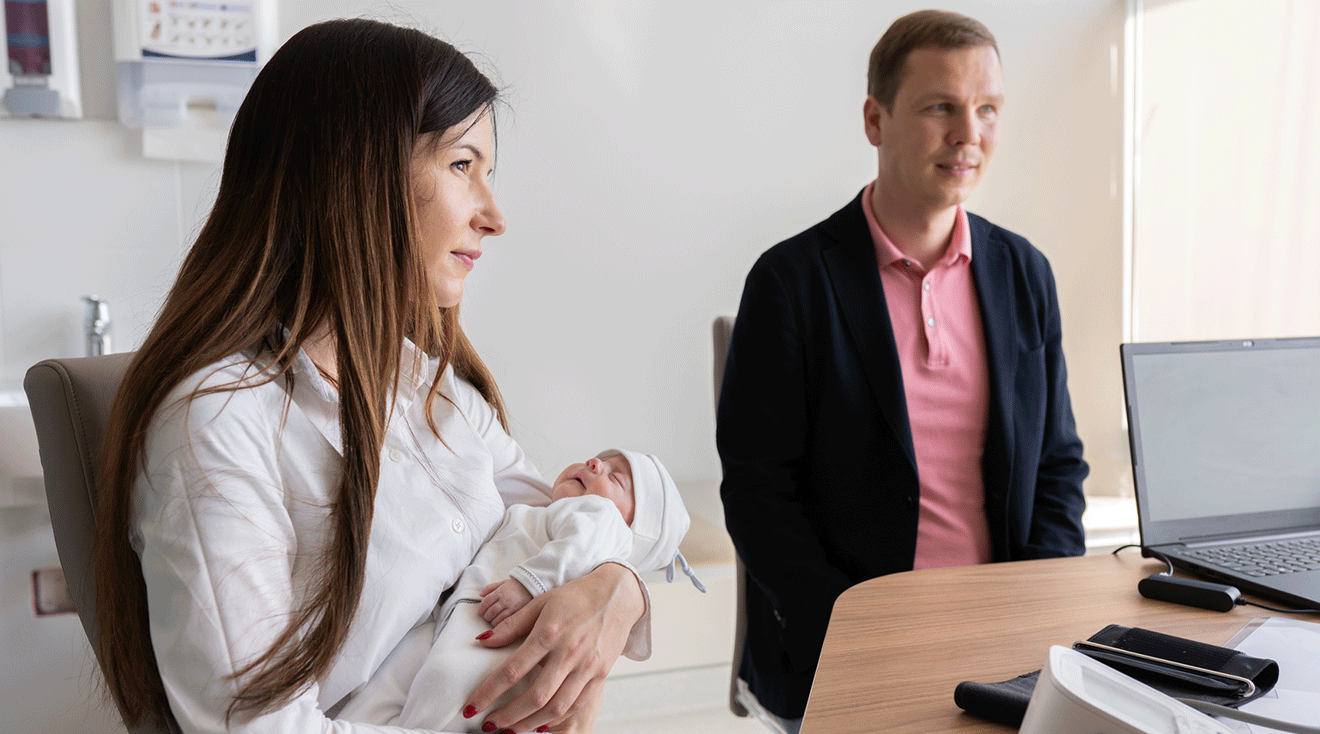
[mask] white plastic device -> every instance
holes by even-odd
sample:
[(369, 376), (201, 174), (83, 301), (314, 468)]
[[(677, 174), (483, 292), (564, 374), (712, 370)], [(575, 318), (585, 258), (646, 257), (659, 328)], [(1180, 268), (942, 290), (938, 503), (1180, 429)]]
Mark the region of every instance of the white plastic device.
[(1051, 646), (1020, 729), (1020, 734), (1074, 734), (1081, 731), (1090, 734), (1235, 734), (1233, 730), (1212, 718), (1142, 683), (1076, 651), (1062, 646)]
[(77, 119), (82, 117), (74, 0), (3, 0), (4, 12), (0, 17), (0, 38), (4, 38), (5, 64), (0, 71), (0, 87), (3, 91), (3, 102), (0, 106), (0, 113), (16, 117), (44, 117)]
[[(119, 120), (126, 126), (151, 130), (184, 129), (164, 136), (168, 143), (155, 152), (158, 157), (218, 159), (219, 151), (207, 149), (222, 144), (233, 118), (261, 64), (267, 60), (276, 46), (276, 0), (241, 0), (234, 2), (191, 0), (114, 0), (114, 54), (117, 67)], [(153, 142), (162, 136), (144, 134), (144, 154), (153, 155)], [(171, 150), (185, 152), (171, 156)]]

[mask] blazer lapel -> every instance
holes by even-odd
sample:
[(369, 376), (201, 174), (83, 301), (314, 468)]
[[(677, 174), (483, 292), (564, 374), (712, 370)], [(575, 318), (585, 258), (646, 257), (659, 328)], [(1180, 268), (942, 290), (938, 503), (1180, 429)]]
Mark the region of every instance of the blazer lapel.
[(828, 220), (824, 232), (832, 240), (823, 247), (822, 258), (835, 296), (881, 411), (915, 471), (916, 463), (897, 348), (882, 287), (872, 239), (861, 207), (860, 196)]
[(1010, 257), (1004, 245), (991, 239), (989, 223), (979, 217), (969, 216), (973, 252), (972, 273), (978, 296), (986, 350), (990, 398), (984, 466), (987, 493), (994, 487), (1007, 487), (1013, 471), (1012, 462), (1014, 441), (1013, 422), (1018, 335), (1017, 310)]

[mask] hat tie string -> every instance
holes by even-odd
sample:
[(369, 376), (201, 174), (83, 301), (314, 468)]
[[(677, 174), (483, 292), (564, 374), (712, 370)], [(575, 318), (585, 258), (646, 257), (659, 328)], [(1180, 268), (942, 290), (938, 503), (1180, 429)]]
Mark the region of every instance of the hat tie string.
[(674, 581), (676, 564), (680, 566), (685, 574), (700, 592), (706, 593), (707, 589), (694, 572), (680, 551), (675, 553), (675, 555), (666, 567), (666, 580), (671, 583)]

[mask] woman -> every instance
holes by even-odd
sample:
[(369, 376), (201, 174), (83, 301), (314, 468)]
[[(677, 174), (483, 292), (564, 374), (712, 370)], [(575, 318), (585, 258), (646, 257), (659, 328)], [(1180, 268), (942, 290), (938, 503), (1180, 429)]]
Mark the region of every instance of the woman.
[[(365, 20), (340, 20), (308, 27), (289, 40), (260, 72), (233, 123), (216, 203), (116, 398), (103, 445), (96, 555), (97, 650), (110, 692), (128, 723), (176, 720), (184, 732), (373, 731), (371, 724), (333, 721), (333, 714), (408, 635), (426, 635), (433, 607), (511, 503), (546, 504), (548, 487), (510, 436), (496, 383), (459, 327), (458, 305), (483, 239), (505, 228), (487, 181), (494, 162), (492, 107), (497, 91), (463, 54), (426, 34)], [(543, 596), (500, 624), (482, 644), (500, 647), (528, 635), (515, 655), (470, 695), (468, 711), (480, 711), (521, 680), (528, 690), (486, 719), (484, 729), (589, 731), (599, 708), (604, 677), (621, 651), (645, 657), (649, 642), (644, 588), (630, 569), (608, 563), (582, 579)]]

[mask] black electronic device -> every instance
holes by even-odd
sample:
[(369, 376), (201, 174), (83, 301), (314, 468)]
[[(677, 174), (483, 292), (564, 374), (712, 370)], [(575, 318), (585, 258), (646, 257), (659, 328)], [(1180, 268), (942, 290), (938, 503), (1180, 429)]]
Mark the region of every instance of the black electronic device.
[(1230, 611), (1237, 605), (1241, 595), (1239, 590), (1232, 586), (1173, 576), (1163, 573), (1157, 573), (1142, 579), (1138, 584), (1138, 591), (1143, 597), (1222, 612)]

